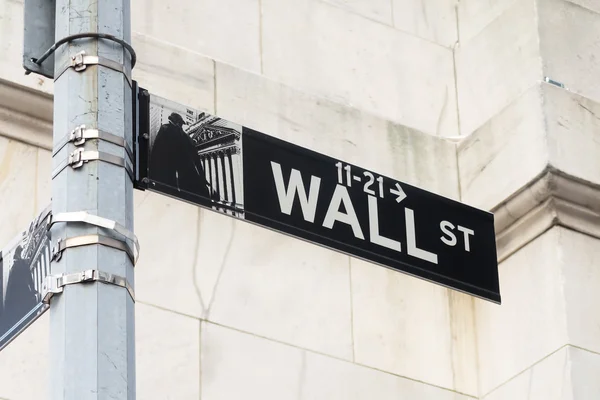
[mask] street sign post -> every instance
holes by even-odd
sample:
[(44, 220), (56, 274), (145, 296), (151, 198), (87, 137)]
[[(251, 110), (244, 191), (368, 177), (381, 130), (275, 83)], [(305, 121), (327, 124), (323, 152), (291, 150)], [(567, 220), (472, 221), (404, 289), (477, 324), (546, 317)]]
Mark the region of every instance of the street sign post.
[(51, 251), (50, 246), (50, 240), (47, 222), (50, 215), (50, 206), (29, 224), (29, 228), (18, 235), (6, 246), (2, 250), (0, 257), (0, 351), (5, 347), (48, 309), (48, 305), (42, 301), (44, 279), (50, 272)]
[(376, 173), (278, 139), (237, 124), (150, 94), (142, 89), (139, 96), (139, 131), (137, 147), (137, 186), (171, 196), (332, 249), (498, 303), (500, 299), (493, 215), (486, 212)]
[[(53, 221), (50, 234), (56, 244), (51, 274), (44, 281), (44, 301), (1, 336), (0, 347), (26, 326), (32, 315), (50, 307), (50, 358), (55, 367), (50, 370), (50, 392), (48, 398), (60, 400), (90, 398), (136, 399), (135, 363), (135, 314), (134, 265), (138, 247), (133, 228), (133, 195), (131, 93), (132, 84), (131, 73), (138, 59), (131, 43), (131, 0), (24, 0), (23, 66), (27, 73), (35, 73), (54, 79), (52, 202)], [(18, 269), (23, 280), (28, 280), (33, 272), (24, 267), (15, 269), (14, 254), (10, 253), (10, 273), (5, 263), (0, 269), (3, 275), (9, 273), (8, 286), (21, 280), (12, 277)], [(12, 292), (7, 289), (5, 304), (0, 303), (11, 320), (22, 311), (7, 300)], [(18, 302), (26, 311), (31, 298), (41, 298), (38, 288), (34, 295)], [(17, 289), (20, 294), (24, 285), (19, 283)], [(18, 248), (15, 254), (25, 257)], [(134, 243), (136, 251), (132, 251), (130, 242)]]

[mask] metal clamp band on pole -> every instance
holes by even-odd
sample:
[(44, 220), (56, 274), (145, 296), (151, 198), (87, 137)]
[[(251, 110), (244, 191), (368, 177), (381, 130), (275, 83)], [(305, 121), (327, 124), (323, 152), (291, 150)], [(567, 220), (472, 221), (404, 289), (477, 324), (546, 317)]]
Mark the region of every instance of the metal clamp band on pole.
[(96, 129), (86, 128), (86, 124), (78, 126), (62, 139), (60, 141), (54, 148), (52, 155), (55, 156), (68, 143), (72, 143), (76, 146), (84, 145), (87, 139), (96, 139), (103, 140), (124, 148), (132, 161), (133, 159), (133, 151), (125, 139), (110, 133)]
[(74, 169), (82, 167), (86, 162), (93, 161), (101, 161), (113, 164), (125, 168), (129, 176), (133, 181), (133, 168), (130, 164), (129, 160), (125, 158), (113, 155), (108, 153), (96, 151), (87, 151), (83, 148), (78, 148), (71, 153), (67, 159), (62, 162), (52, 173), (52, 179), (54, 178), (68, 166), (70, 166)]
[(123, 40), (112, 35), (103, 33), (88, 32), (90, 33), (81, 33), (68, 36), (61, 39), (55, 43), (41, 56), (37, 59), (32, 58), (31, 61), (40, 66), (51, 54), (55, 52), (57, 48), (66, 43), (76, 39), (93, 38), (104, 39), (113, 41), (122, 45), (130, 53), (131, 59), (131, 68), (133, 69), (136, 63), (137, 59), (135, 51), (131, 45)]
[(55, 81), (68, 69), (71, 68), (78, 72), (84, 71), (88, 65), (99, 65), (114, 70), (123, 74), (127, 80), (131, 88), (132, 86), (132, 78), (126, 71), (123, 65), (115, 61), (98, 56), (86, 55), (85, 51), (82, 51), (71, 57), (71, 59), (62, 66), (55, 75)]
[(123, 241), (101, 235), (94, 234), (90, 235), (87, 235), (72, 237), (64, 239), (59, 239), (52, 251), (52, 260), (57, 261), (61, 259), (63, 251), (68, 248), (71, 248), (97, 244), (113, 248), (124, 251), (128, 255), (134, 266), (136, 264), (138, 256), (136, 249), (131, 247), (127, 241)]
[(115, 221), (104, 218), (82, 211), (78, 211), (74, 212), (69, 212), (59, 213), (51, 217), (51, 221), (49, 223), (49, 228), (56, 223), (67, 222), (79, 222), (91, 225), (110, 230), (121, 236), (131, 240), (134, 244), (138, 255), (139, 253), (139, 242), (134, 233)]
[(90, 269), (75, 273), (56, 275), (50, 275), (45, 278), (42, 289), (42, 301), (48, 305), (53, 296), (63, 292), (65, 286), (75, 284), (90, 282), (98, 282), (115, 285), (126, 289), (134, 302), (135, 302), (135, 295), (132, 287), (124, 277), (97, 270)]

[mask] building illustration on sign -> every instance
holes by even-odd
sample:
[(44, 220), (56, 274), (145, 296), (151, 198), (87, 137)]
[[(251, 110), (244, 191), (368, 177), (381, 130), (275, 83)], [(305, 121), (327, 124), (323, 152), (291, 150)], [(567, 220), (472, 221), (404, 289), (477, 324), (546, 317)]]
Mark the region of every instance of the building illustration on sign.
[(45, 277), (49, 275), (50, 271), (51, 252), (50, 237), (46, 222), (50, 211), (49, 207), (30, 223), (29, 227), (14, 238), (2, 251), (0, 258), (0, 349), (7, 345), (12, 339), (45, 311), (46, 305), (42, 303), (42, 289)]
[(210, 200), (211, 207), (236, 217), (243, 218), (244, 201), (243, 194), (242, 127), (239, 125), (203, 112), (152, 95), (150, 106), (149, 178), (179, 191), (186, 192), (200, 199)]

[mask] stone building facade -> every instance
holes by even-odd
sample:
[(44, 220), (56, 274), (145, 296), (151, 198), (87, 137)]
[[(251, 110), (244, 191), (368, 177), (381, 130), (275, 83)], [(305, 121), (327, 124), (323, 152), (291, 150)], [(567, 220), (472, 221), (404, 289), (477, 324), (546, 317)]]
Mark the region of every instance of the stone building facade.
[[(600, 29), (600, 2), (594, 0), (151, 0), (132, 0), (132, 40), (139, 59), (133, 78), (156, 94), (495, 213), (502, 302), (499, 306), (150, 192), (135, 192), (135, 223), (142, 250), (136, 269), (136, 335), (138, 399), (287, 399), (576, 400), (600, 399)], [(21, 64), (23, 14), (20, 0), (0, 0), (0, 244), (8, 241), (50, 202), (52, 82), (35, 75), (24, 76)], [(0, 400), (46, 399), (48, 383), (48, 318), (46, 314), (0, 354)]]

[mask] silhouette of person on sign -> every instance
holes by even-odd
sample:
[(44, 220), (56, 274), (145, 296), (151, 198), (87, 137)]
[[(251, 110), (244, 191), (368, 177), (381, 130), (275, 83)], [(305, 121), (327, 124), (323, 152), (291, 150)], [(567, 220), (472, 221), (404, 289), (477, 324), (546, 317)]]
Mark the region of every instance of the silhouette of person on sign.
[(153, 180), (209, 199), (212, 193), (206, 180), (204, 169), (196, 150), (194, 142), (183, 130), (184, 120), (180, 114), (173, 112), (168, 118), (168, 123), (162, 125), (158, 132), (153, 145), (149, 162), (149, 177)]

